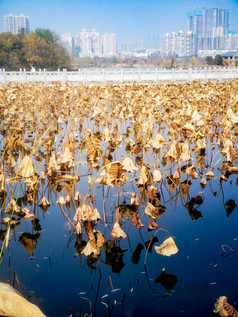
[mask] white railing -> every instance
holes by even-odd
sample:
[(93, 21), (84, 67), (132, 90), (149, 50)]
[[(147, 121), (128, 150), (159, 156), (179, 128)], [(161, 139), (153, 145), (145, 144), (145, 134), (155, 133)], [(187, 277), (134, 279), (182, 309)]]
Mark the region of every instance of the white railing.
[(75, 83), (102, 82), (156, 82), (161, 81), (170, 82), (181, 81), (188, 82), (192, 80), (200, 80), (204, 81), (209, 80), (224, 80), (234, 78), (238, 78), (238, 68), (228, 68), (222, 67), (224, 68), (182, 69), (168, 69), (146, 68), (135, 68), (137, 69), (130, 68), (112, 69), (108, 68), (90, 69), (91, 68), (84, 69), (80, 69), (77, 71), (69, 71), (65, 70), (52, 71), (40, 70), (36, 72), (29, 72), (25, 70), (15, 71), (5, 71), (4, 69), (0, 69), (0, 83), (15, 82), (39, 82), (50, 83), (58, 81), (63, 82), (69, 81)]

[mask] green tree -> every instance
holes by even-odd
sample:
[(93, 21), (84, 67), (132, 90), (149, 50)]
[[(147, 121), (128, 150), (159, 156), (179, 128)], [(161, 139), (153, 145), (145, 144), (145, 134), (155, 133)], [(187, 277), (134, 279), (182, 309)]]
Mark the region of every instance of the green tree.
[(221, 55), (216, 55), (214, 58), (214, 64), (217, 65), (222, 65), (223, 63), (223, 59)]
[(205, 60), (208, 65), (213, 65), (214, 63), (214, 61), (212, 57), (211, 56), (207, 56)]

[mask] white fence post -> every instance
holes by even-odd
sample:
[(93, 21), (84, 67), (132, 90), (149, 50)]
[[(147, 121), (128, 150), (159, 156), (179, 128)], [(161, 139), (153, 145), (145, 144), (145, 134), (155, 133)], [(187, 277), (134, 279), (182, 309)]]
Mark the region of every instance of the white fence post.
[(2, 83), (5, 84), (6, 82), (6, 73), (4, 68), (3, 71), (3, 78)]
[(26, 69), (24, 69), (24, 71), (23, 82), (25, 82), (26, 84), (27, 80), (27, 76)]
[(122, 67), (121, 70), (121, 80), (119, 81), (123, 82), (124, 80), (124, 73)]
[(43, 80), (45, 84), (46, 83), (48, 82), (47, 78), (47, 74), (45, 69), (44, 70)]

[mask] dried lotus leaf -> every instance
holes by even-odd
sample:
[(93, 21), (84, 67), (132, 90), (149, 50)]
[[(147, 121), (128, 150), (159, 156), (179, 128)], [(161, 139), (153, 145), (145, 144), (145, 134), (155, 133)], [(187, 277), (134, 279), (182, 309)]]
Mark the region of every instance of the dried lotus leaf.
[(39, 206), (44, 206), (42, 207), (50, 206), (50, 204), (46, 197), (43, 197), (40, 203), (39, 202)]
[(139, 197), (136, 193), (132, 193), (132, 196), (130, 201), (132, 206), (139, 206)]
[(137, 184), (140, 185), (144, 186), (146, 185), (148, 181), (147, 174), (147, 168), (144, 164), (141, 168), (141, 171), (140, 178)]
[(224, 304), (225, 303), (227, 303), (227, 298), (224, 296), (220, 296), (217, 300), (215, 304), (215, 307), (213, 311), (214, 313), (218, 313), (221, 317), (227, 317), (232, 316), (234, 315), (230, 315), (228, 311), (225, 309)]
[(132, 172), (132, 173), (136, 171), (137, 170), (139, 169), (134, 165), (134, 164), (131, 158), (127, 157), (126, 157), (122, 163), (123, 167), (123, 170), (127, 172)]
[(175, 254), (179, 251), (175, 243), (173, 238), (171, 237), (170, 237), (164, 241), (160, 246), (155, 246), (155, 251), (160, 254), (164, 256), (170, 256)]
[(168, 157), (170, 160), (174, 160), (176, 159), (178, 155), (176, 147), (176, 143), (174, 141), (170, 146), (168, 153)]
[(182, 149), (180, 155), (180, 159), (183, 161), (189, 161), (191, 159), (190, 155), (190, 151), (189, 146), (187, 143), (184, 143), (182, 147)]
[(163, 137), (162, 135), (158, 134), (157, 134), (151, 145), (152, 145), (153, 148), (157, 150), (166, 145), (167, 145), (167, 143)]
[(141, 222), (140, 217), (139, 217), (137, 212), (133, 212), (131, 220), (135, 227), (139, 229), (144, 226)]
[(55, 202), (58, 203), (60, 205), (65, 205), (66, 203), (66, 202), (63, 196), (60, 196), (58, 200)]
[(116, 221), (113, 226), (113, 228), (110, 234), (111, 234), (111, 236), (115, 239), (123, 239), (127, 237), (127, 236), (123, 230), (121, 228), (118, 222), (119, 221)]
[(195, 127), (190, 123), (185, 124), (182, 128), (183, 131), (185, 131), (185, 133), (189, 133), (190, 134), (194, 132), (195, 132)]
[(52, 176), (54, 171), (55, 174), (56, 172), (57, 174), (57, 170), (58, 171), (60, 167), (57, 163), (56, 160), (55, 154), (54, 152), (50, 158), (49, 163), (49, 164), (47, 172), (49, 176)]
[(69, 146), (66, 146), (64, 151), (62, 161), (61, 159), (61, 164), (68, 164), (70, 167), (75, 165), (73, 165), (73, 157), (71, 152)]
[(28, 301), (23, 297), (13, 288), (9, 285), (4, 283), (0, 283), (0, 315), (3, 316), (8, 316), (29, 317), (33, 316), (36, 317), (45, 317), (45, 316), (36, 305), (33, 304)]
[(33, 162), (30, 156), (26, 155), (23, 159), (18, 170), (17, 171), (17, 175), (24, 178), (29, 178), (34, 176), (34, 171)]
[(197, 148), (198, 150), (202, 150), (206, 149), (206, 145), (205, 138), (199, 138), (197, 141)]
[(162, 177), (161, 172), (158, 170), (154, 170), (153, 177), (153, 181), (157, 183), (159, 183), (161, 181)]
[(222, 152), (223, 155), (226, 155), (227, 159), (227, 161), (228, 161), (232, 162), (236, 160), (237, 156), (237, 154), (235, 150), (234, 149), (233, 144), (231, 140), (227, 139), (224, 145), (224, 149), (223, 147)]
[(5, 190), (5, 182), (6, 178), (5, 174), (1, 174), (0, 177), (0, 194), (4, 192)]
[(156, 222), (152, 221), (148, 221), (148, 231), (151, 231), (156, 229), (160, 227), (159, 226)]
[(85, 132), (85, 144), (87, 155), (90, 159), (91, 160), (93, 161), (99, 157), (100, 153), (100, 145), (99, 141), (97, 137), (93, 135), (89, 129), (86, 129)]
[(108, 185), (113, 187), (115, 186), (115, 182), (121, 178), (124, 173), (123, 172), (123, 165), (119, 162), (113, 162), (108, 164), (107, 164), (104, 166), (106, 179), (107, 179), (107, 183)]
[(206, 173), (206, 177), (209, 178), (207, 179), (215, 177), (215, 174), (212, 172), (210, 171)]

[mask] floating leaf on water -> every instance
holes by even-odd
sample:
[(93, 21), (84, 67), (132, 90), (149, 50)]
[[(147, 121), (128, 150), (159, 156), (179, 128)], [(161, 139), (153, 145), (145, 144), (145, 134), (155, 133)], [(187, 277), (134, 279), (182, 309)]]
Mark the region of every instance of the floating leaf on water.
[(127, 236), (123, 230), (121, 228), (118, 222), (119, 221), (116, 221), (113, 226), (113, 228), (110, 234), (114, 239), (122, 239), (127, 238)]
[(179, 251), (175, 243), (173, 238), (171, 237), (170, 237), (164, 241), (160, 246), (155, 246), (155, 251), (160, 254), (166, 256), (170, 256), (175, 254)]
[(37, 306), (32, 304), (25, 299), (13, 288), (9, 285), (4, 283), (0, 283), (0, 315), (3, 316), (29, 317), (45, 317), (45, 316), (40, 310)]

